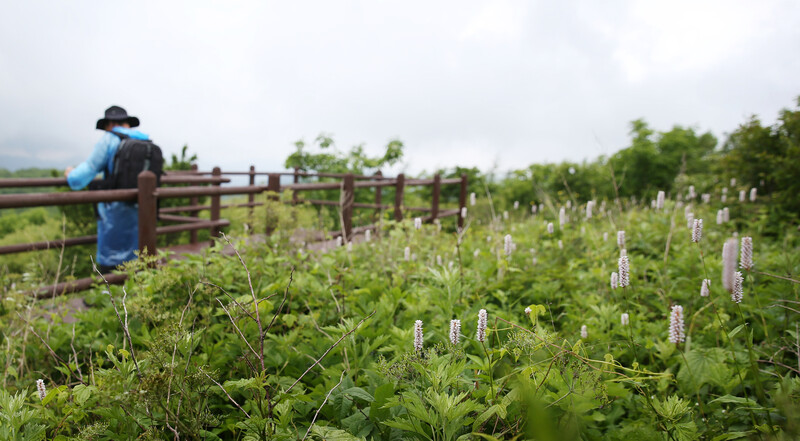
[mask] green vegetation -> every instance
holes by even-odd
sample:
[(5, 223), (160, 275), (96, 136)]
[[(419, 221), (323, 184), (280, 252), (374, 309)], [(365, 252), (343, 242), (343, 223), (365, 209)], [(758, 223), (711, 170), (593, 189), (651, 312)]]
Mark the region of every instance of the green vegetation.
[[(0, 167), (0, 179), (17, 178), (46, 178), (59, 177), (60, 175), (59, 171), (54, 169), (28, 168), (11, 171)], [(9, 194), (44, 191), (53, 191), (53, 187), (37, 187), (35, 188), (0, 188), (0, 194)]]
[[(134, 264), (125, 287), (99, 288), (83, 295), (91, 309), (76, 314), (76, 324), (63, 323), (59, 314), (42, 315), (43, 308), (60, 300), (33, 303), (14, 291), (5, 294), (5, 331), (3, 416), (27, 422), (18, 427), (44, 426), (49, 437), (109, 439), (173, 438), (173, 428), (184, 438), (263, 439), (343, 439), (455, 439), (479, 433), (499, 439), (601, 439), (710, 439), (735, 433), (743, 437), (790, 440), (797, 436), (800, 384), (793, 367), (797, 315), (781, 302), (797, 300), (797, 284), (759, 273), (797, 274), (800, 264), (795, 250), (800, 240), (792, 231), (777, 243), (759, 235), (765, 206), (747, 202), (730, 206), (733, 222), (717, 225), (708, 221), (700, 244), (693, 243), (678, 203), (667, 200), (665, 211), (634, 208), (618, 212), (609, 205), (606, 214), (583, 220), (583, 207), (568, 211), (571, 221), (549, 235), (545, 224), (558, 219), (514, 210), (506, 222), (492, 222), (485, 198), (471, 210), (469, 226), (460, 242), (446, 221), (441, 233), (431, 224), (416, 232), (410, 222), (390, 223), (371, 241), (322, 253), (305, 251), (278, 234), (266, 245), (237, 245), (242, 257), (221, 254), (224, 241), (206, 256), (191, 256), (155, 270)], [(719, 283), (721, 243), (735, 231), (754, 237), (756, 271), (746, 272), (744, 301), (737, 306)], [(617, 266), (616, 229), (625, 229), (631, 265), (630, 287), (611, 290), (608, 279)], [(667, 331), (671, 305), (684, 307), (686, 342), (670, 344)], [(478, 310), (489, 311), (485, 341), (475, 339)], [(720, 203), (692, 206), (697, 217), (711, 220)], [(414, 320), (423, 320), (423, 350), (414, 349)], [(462, 320), (458, 345), (449, 341), (450, 320)], [(46, 380), (48, 395), (40, 401), (34, 388), (37, 377)], [(712, 278), (710, 297), (699, 296), (701, 279)], [(510, 234), (516, 247), (506, 258), (503, 235)], [(620, 324), (621, 313), (629, 313), (629, 325)], [(412, 260), (403, 259), (408, 246)]]
[[(586, 163), (528, 167), (499, 182), (491, 176), (476, 176), (469, 191), (477, 193), (477, 205), (468, 205), (467, 228), (457, 232), (452, 218), (416, 229), (410, 219), (396, 224), (384, 211), (380, 228), (370, 238), (343, 247), (309, 248), (295, 237), (298, 230), (326, 227), (313, 208), (268, 202), (276, 232), (264, 241), (248, 240), (243, 224), (262, 232), (268, 220), (244, 210), (230, 211), (230, 233), (205, 254), (169, 258), (157, 269), (147, 261), (131, 262), (125, 286), (101, 286), (76, 296), (34, 301), (24, 290), (51, 281), (32, 272), (0, 271), (0, 343), (0, 440), (23, 439), (386, 440), (561, 439), (622, 440), (791, 440), (800, 438), (800, 280), (800, 239), (790, 179), (797, 150), (797, 111), (785, 110), (773, 128), (752, 120), (735, 131), (720, 151), (711, 136), (680, 127), (657, 134), (640, 121), (633, 123), (632, 145), (612, 157)], [(48, 229), (61, 222), (31, 210), (13, 215)], [(636, 167), (656, 160), (651, 183)], [(751, 237), (754, 266), (740, 248)], [(87, 310), (66, 312), (77, 298), (89, 305)], [(705, 220), (699, 241), (690, 218)], [(721, 251), (729, 240), (736, 243), (725, 263)], [(612, 271), (628, 282), (612, 288)], [(711, 280), (708, 296), (700, 295), (704, 278)], [(457, 169), (444, 171), (452, 176), (478, 171)], [(772, 168), (763, 168), (755, 156), (772, 161)], [(750, 187), (758, 188), (756, 201), (749, 200)], [(732, 277), (721, 277), (726, 264)]]

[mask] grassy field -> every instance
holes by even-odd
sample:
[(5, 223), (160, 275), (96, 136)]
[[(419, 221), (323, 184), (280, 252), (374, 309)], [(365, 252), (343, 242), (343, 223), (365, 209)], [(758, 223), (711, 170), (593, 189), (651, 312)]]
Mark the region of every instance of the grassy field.
[[(322, 439), (333, 440), (578, 439), (661, 440), (796, 439), (800, 434), (799, 294), (800, 240), (795, 229), (767, 237), (763, 203), (728, 201), (729, 221), (716, 224), (720, 195), (713, 195), (711, 203), (667, 201), (662, 209), (610, 201), (594, 204), (590, 218), (585, 205), (563, 207), (549, 202), (533, 216), (530, 205), (494, 215), (485, 199), (468, 208), (468, 228), (456, 233), (452, 218), (417, 230), (410, 219), (400, 224), (388, 221), (366, 241), (324, 252), (310, 252), (288, 240), (299, 215), (287, 207), (281, 215), (281, 229), (267, 243), (246, 248), (233, 228), (229, 238), (241, 254), (229, 257), (220, 253), (225, 240), (206, 253), (154, 269), (134, 264), (125, 286), (100, 287), (80, 295), (90, 307), (69, 324), (53, 310), (62, 299), (35, 302), (6, 285), (0, 313), (3, 375), (0, 390), (0, 439)], [(733, 265), (742, 275), (740, 304), (723, 285), (722, 244), (734, 237)], [(753, 268), (740, 268), (739, 253), (744, 237), (752, 238)], [(624, 273), (622, 254), (629, 264), (628, 286), (611, 287), (611, 272)], [(693, 243), (687, 213), (704, 221), (701, 240)], [(703, 279), (711, 280), (708, 296), (700, 295)]]

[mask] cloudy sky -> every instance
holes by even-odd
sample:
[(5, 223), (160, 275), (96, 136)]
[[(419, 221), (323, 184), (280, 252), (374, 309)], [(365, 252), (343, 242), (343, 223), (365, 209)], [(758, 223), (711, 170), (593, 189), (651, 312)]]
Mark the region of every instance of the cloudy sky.
[(535, 162), (590, 159), (626, 146), (629, 121), (642, 117), (658, 130), (687, 124), (721, 137), (754, 113), (771, 123), (781, 107), (793, 107), (800, 92), (800, 1), (750, 1), (435, 1), (361, 2), (357, 1), (283, 2), (209, 1), (125, 3), (105, 2), (0, 1), (0, 168), (73, 165), (87, 157), (100, 134), (93, 126), (106, 107), (116, 103), (142, 119), (142, 127), (169, 155), (185, 143), (200, 156), (200, 168), (246, 169), (251, 163), (261, 170), (279, 170), (297, 139), (313, 140), (321, 131), (332, 134), (340, 149), (363, 143), (368, 153), (378, 153), (390, 139), (399, 138), (407, 145), (404, 169), (414, 172), (457, 165), (505, 170)]

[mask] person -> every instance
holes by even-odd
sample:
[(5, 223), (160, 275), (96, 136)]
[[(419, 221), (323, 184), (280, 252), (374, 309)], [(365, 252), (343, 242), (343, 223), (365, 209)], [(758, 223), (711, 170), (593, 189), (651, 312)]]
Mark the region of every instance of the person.
[[(138, 204), (134, 202), (97, 203), (97, 246), (96, 263), (100, 271), (105, 274), (127, 261), (136, 259), (135, 252), (138, 248)], [(80, 190), (88, 186), (100, 172), (106, 178), (113, 172), (114, 159), (122, 138), (115, 134), (121, 134), (133, 139), (148, 140), (150, 136), (132, 128), (139, 126), (140, 121), (137, 117), (129, 116), (124, 108), (117, 106), (111, 106), (105, 112), (105, 116), (97, 121), (96, 129), (105, 131), (87, 160), (75, 167), (68, 167), (64, 173), (71, 190)]]

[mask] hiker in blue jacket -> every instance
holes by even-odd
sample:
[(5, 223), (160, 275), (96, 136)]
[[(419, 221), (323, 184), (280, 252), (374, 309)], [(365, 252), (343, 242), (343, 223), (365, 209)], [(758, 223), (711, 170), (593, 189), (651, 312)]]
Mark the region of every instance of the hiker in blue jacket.
[[(100, 271), (105, 274), (110, 272), (117, 266), (127, 261), (136, 259), (135, 251), (138, 247), (138, 204), (134, 202), (97, 203), (97, 249), (96, 262)], [(100, 172), (106, 177), (113, 172), (114, 158), (121, 141), (120, 137), (113, 133), (120, 133), (132, 139), (149, 140), (148, 135), (130, 128), (139, 126), (139, 119), (128, 115), (124, 108), (112, 106), (105, 111), (105, 117), (98, 120), (95, 128), (106, 131), (97, 143), (88, 159), (76, 167), (68, 167), (64, 172), (71, 190), (79, 190), (85, 188)]]

